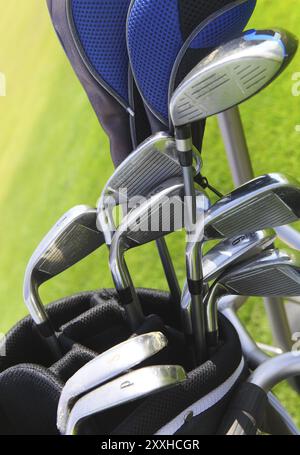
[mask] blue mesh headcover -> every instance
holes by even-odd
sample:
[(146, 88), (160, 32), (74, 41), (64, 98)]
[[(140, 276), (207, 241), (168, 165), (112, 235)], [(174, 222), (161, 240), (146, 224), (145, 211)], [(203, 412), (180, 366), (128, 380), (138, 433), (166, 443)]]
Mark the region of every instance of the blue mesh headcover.
[(180, 62), (175, 60), (183, 59), (187, 51), (194, 52), (198, 49), (211, 49), (230, 39), (235, 35), (243, 31), (249, 20), (256, 5), (256, 0), (241, 0), (233, 2), (229, 0), (132, 0), (128, 17), (127, 28), (127, 41), (130, 61), (136, 82), (143, 97), (150, 110), (162, 121), (166, 124), (168, 123), (168, 105), (170, 82), (176, 75), (173, 70), (178, 69)]
[(76, 40), (86, 64), (99, 82), (114, 96), (124, 105), (127, 107), (129, 103), (128, 96), (128, 68), (129, 64), (126, 43), (126, 21), (130, 0), (69, 0), (68, 5), (73, 31), (76, 35)]

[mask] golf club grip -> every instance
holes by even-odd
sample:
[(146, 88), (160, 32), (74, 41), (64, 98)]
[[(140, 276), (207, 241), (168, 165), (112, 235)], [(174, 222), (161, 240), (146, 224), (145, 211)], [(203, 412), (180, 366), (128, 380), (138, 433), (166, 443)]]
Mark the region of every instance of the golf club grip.
[(268, 402), (267, 394), (257, 386), (247, 382), (241, 386), (232, 400), (218, 432), (219, 435), (235, 436), (250, 435), (256, 435), (258, 430), (262, 427), (265, 418), (265, 414)]

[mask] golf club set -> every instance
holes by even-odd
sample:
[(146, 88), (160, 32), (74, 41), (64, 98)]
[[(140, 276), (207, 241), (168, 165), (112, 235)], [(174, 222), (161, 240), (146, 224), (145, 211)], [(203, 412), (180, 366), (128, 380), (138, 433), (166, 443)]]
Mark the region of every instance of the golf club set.
[[(300, 185), (292, 178), (278, 173), (266, 174), (248, 182), (226, 195), (211, 187), (202, 174), (204, 156), (201, 152), (206, 119), (241, 104), (268, 86), (285, 70), (297, 51), (298, 40), (284, 29), (244, 30), (257, 4), (254, 0), (227, 1), (181, 0), (47, 0), (52, 22), (66, 54), (85, 90), (100, 122), (110, 139), (111, 156), (117, 168), (103, 189), (96, 208), (80, 204), (66, 212), (40, 243), (28, 263), (24, 283), (24, 300), (30, 314), (10, 331), (6, 339), (7, 356), (0, 360), (0, 419), (2, 434), (191, 435), (218, 434), (234, 435), (259, 433), (298, 435), (299, 431), (285, 409), (271, 391), (279, 382), (292, 378), (296, 387), (300, 369), (300, 353), (290, 351), (270, 358), (252, 338), (236, 313), (248, 297), (300, 297), (300, 263), (290, 254), (276, 248), (277, 228), (298, 221), (300, 217)], [(116, 288), (83, 293), (62, 299), (45, 307), (39, 293), (40, 286), (68, 269), (105, 245), (109, 248), (109, 267)], [(155, 241), (170, 292), (135, 288), (125, 257), (127, 251)], [(185, 230), (186, 283), (181, 291), (165, 237), (179, 230)], [(207, 189), (212, 189), (219, 199), (214, 204)], [(119, 206), (123, 215), (119, 223), (115, 213)], [(212, 240), (215, 246), (208, 249), (206, 244)]]

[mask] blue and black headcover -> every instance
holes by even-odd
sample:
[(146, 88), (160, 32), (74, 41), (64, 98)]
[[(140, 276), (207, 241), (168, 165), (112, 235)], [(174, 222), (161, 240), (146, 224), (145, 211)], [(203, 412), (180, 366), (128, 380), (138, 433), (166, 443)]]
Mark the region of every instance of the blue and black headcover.
[[(143, 104), (129, 76), (129, 62), (126, 43), (126, 21), (130, 0), (47, 0), (49, 10), (56, 31), (72, 66), (83, 86), (88, 96), (100, 122), (110, 138), (112, 159), (116, 165), (120, 164), (136, 146), (150, 135), (149, 124), (145, 114)], [(132, 117), (135, 110), (136, 116)]]
[(170, 98), (174, 90), (192, 68), (215, 48), (225, 41), (229, 40), (244, 30), (256, 6), (256, 0), (144, 0), (131, 0), (127, 23), (127, 42), (130, 61), (135, 80), (150, 114), (154, 128), (170, 127), (168, 106)]

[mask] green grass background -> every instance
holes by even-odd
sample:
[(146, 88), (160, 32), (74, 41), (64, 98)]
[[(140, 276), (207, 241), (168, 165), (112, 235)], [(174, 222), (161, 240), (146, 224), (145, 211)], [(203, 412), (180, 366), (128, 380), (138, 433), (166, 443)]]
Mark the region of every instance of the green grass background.
[[(113, 171), (107, 140), (60, 46), (51, 24), (45, 2), (40, 0), (0, 0), (0, 71), (7, 76), (7, 95), (0, 98), (0, 278), (0, 331), (5, 332), (18, 320), (27, 314), (22, 298), (22, 282), (27, 261), (44, 234), (67, 209), (80, 203), (95, 204), (106, 181)], [(256, 175), (277, 171), (298, 176), (300, 168), (300, 134), (295, 132), (295, 125), (300, 123), (300, 99), (291, 95), (293, 73), (300, 71), (300, 59), (299, 54), (285, 73), (269, 88), (243, 105), (241, 110)], [(103, 247), (100, 251), (42, 288), (42, 296), (45, 303), (78, 291), (112, 286), (107, 250)], [(263, 28), (275, 26), (284, 27), (299, 35), (300, 11), (300, 0), (258, 0), (258, 5), (250, 25)], [(231, 190), (233, 186), (216, 120), (209, 119), (203, 154), (206, 174), (213, 184), (224, 192)], [(136, 286), (167, 288), (154, 245), (150, 245), (129, 254), (129, 265)], [(271, 342), (263, 307), (260, 302), (252, 301), (242, 311), (242, 316), (257, 339), (263, 342)], [(177, 234), (167, 239), (182, 283), (185, 277), (183, 235)], [(285, 385), (278, 387), (278, 394), (300, 424), (299, 397)]]

